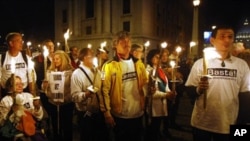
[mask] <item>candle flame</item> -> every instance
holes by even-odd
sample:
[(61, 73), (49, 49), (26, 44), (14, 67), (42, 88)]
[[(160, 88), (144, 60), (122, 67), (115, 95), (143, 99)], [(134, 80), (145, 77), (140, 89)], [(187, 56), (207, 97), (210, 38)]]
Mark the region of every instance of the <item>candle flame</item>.
[(148, 47), (150, 44), (150, 42), (148, 41), (143, 45), (146, 47)]
[(179, 53), (183, 50), (182, 49), (179, 45), (176, 49), (176, 52)]
[(170, 64), (172, 68), (174, 68), (176, 64), (175, 61), (171, 60), (173, 61), (170, 61)]
[(103, 49), (106, 45), (106, 41), (105, 41), (101, 43), (101, 49)]
[(31, 44), (32, 44), (29, 40), (27, 43), (28, 48)]
[(196, 44), (196, 42), (192, 41), (190, 43), (190, 47), (194, 47)]
[(166, 48), (168, 44), (166, 43), (168, 42), (163, 42), (162, 44), (161, 42), (161, 47), (164, 48)]
[(217, 58), (221, 58), (221, 57), (218, 53), (214, 47), (207, 47), (203, 49), (204, 56), (206, 60)]
[(93, 45), (89, 44), (88, 43), (87, 48), (92, 48), (92, 46)]
[(64, 34), (64, 37), (66, 41), (69, 37), (69, 28)]
[(98, 67), (98, 61), (97, 57), (94, 57), (93, 60), (93, 65), (96, 67)]

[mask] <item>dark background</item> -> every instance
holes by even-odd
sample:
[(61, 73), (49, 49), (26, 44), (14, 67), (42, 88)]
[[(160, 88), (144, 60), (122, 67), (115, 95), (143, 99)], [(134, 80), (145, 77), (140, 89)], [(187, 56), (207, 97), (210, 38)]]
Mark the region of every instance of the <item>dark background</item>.
[(36, 38), (37, 41), (42, 40), (45, 38), (54, 38), (54, 0), (1, 0), (0, 3), (0, 36), (5, 36), (0, 39), (4, 40), (6, 34), (9, 32), (18, 31), (16, 32), (21, 32), (25, 34), (24, 38), (29, 39)]
[[(37, 41), (41, 41), (47, 38), (54, 39), (54, 0), (0, 0), (0, 36), (1, 34), (0, 43), (4, 40), (6, 34), (9, 32), (17, 31), (25, 34), (25, 39), (27, 40), (35, 38)], [(199, 8), (199, 13), (200, 19), (204, 19), (204, 23), (207, 25), (215, 25), (222, 22), (229, 23), (237, 28), (241, 24), (245, 17), (249, 17), (250, 9), (250, 4), (249, 0), (201, 0)], [(184, 0), (182, 1), (192, 6), (192, 0)]]

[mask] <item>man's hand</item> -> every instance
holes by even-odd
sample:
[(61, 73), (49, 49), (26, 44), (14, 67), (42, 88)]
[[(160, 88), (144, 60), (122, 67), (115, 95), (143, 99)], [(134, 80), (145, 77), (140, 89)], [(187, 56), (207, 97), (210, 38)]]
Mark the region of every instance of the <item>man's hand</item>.
[(203, 94), (205, 90), (206, 91), (208, 89), (209, 85), (208, 81), (208, 77), (204, 76), (206, 77), (201, 77), (199, 84), (198, 82), (197, 93), (199, 94)]

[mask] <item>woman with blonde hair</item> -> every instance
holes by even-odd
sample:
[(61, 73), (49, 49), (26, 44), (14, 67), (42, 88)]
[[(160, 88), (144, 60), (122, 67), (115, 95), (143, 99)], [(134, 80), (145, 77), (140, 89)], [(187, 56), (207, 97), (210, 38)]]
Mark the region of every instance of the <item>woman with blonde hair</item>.
[[(53, 132), (54, 140), (68, 141), (72, 141), (73, 134), (72, 130), (73, 126), (72, 122), (73, 116), (74, 104), (71, 100), (70, 89), (70, 83), (71, 75), (74, 69), (71, 64), (71, 61), (69, 57), (65, 52), (61, 50), (57, 50), (54, 54), (52, 62), (47, 71), (45, 80), (42, 85), (42, 89), (45, 91), (46, 95), (49, 99), (49, 102), (51, 105), (48, 113), (50, 113)], [(67, 111), (68, 112), (63, 112), (63, 111)]]

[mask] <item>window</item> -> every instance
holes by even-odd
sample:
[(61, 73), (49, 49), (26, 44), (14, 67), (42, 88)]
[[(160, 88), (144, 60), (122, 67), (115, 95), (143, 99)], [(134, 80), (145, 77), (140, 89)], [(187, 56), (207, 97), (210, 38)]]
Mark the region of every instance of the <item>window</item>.
[(86, 35), (91, 35), (92, 33), (92, 27), (91, 26), (87, 26), (86, 29)]
[(130, 0), (123, 0), (123, 14), (126, 14), (130, 13)]
[(130, 22), (128, 21), (124, 22), (123, 23), (123, 30), (126, 31), (130, 32)]
[(67, 23), (68, 21), (68, 13), (66, 9), (65, 8), (62, 12), (62, 21), (63, 23)]
[(86, 8), (85, 6), (86, 12), (86, 18), (93, 18), (94, 16), (94, 0), (86, 0)]

